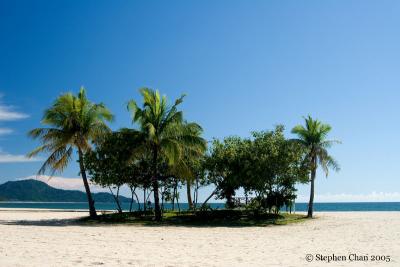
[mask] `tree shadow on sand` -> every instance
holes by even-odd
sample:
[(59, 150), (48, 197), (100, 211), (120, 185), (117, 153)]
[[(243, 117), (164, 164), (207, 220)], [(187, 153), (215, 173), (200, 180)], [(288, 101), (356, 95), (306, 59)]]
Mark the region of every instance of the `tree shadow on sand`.
[(75, 225), (84, 225), (82, 222), (77, 219), (45, 219), (43, 220), (0, 220), (0, 225), (4, 225), (25, 226), (50, 226), (59, 227)]
[(249, 216), (248, 212), (238, 211), (214, 211), (210, 212), (196, 213), (191, 212), (181, 213), (170, 213), (165, 216), (161, 222), (154, 221), (153, 215), (144, 215), (137, 212), (118, 214), (120, 213), (105, 214), (99, 215), (97, 219), (91, 219), (88, 217), (57, 219), (27, 220), (0, 220), (0, 225), (31, 226), (43, 226), (56, 227), (77, 226), (94, 227), (120, 225), (133, 226), (162, 227), (164, 226), (187, 227), (247, 227), (277, 225), (285, 225), (293, 223), (306, 221), (304, 215), (298, 214), (268, 214), (270, 213)]
[(215, 210), (211, 211), (201, 211), (195, 212), (191, 211), (181, 212), (171, 212), (165, 213), (162, 221), (155, 221), (153, 215), (144, 215), (139, 212), (103, 214), (94, 220), (87, 217), (85, 217), (79, 220), (89, 225), (97, 226), (106, 225), (132, 225), (151, 227), (161, 227), (165, 226), (176, 227), (194, 227), (198, 228), (211, 227), (254, 227), (256, 226), (261, 227), (275, 225), (285, 225), (305, 221), (305, 216), (301, 214), (275, 214), (267, 213), (255, 214), (251, 211), (235, 210)]

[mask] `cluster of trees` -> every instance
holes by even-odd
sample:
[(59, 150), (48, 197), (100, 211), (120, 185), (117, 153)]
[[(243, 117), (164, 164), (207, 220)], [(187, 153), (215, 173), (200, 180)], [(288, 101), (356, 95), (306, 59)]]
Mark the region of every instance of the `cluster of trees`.
[(228, 208), (234, 208), (234, 203), (233, 198), (238, 189), (242, 188), (246, 197), (249, 196), (255, 196), (252, 203), (255, 207), (279, 210), (283, 205), (290, 206), (296, 197), (295, 192), (295, 184), (299, 182), (304, 183), (308, 181), (308, 168), (303, 146), (284, 137), (284, 126), (277, 126), (274, 131), (258, 132), (253, 132), (251, 138), (244, 139), (237, 137), (230, 137), (226, 138), (222, 141), (214, 140), (210, 152), (205, 162), (209, 180), (214, 184), (216, 188), (214, 192), (219, 199), (226, 199)]
[[(29, 134), (34, 138), (39, 138), (43, 144), (28, 155), (32, 157), (41, 152), (48, 152), (50, 155), (38, 172), (43, 174), (48, 168), (53, 172), (65, 170), (75, 148), (78, 153), (78, 161), (89, 204), (90, 217), (96, 217), (96, 212), (89, 185), (87, 175), (93, 182), (102, 186), (117, 189), (115, 198), (119, 211), (123, 212), (118, 197), (120, 187), (127, 184), (137, 202), (146, 205), (148, 198), (153, 195), (155, 220), (161, 220), (164, 203), (168, 201), (179, 206), (179, 188), (186, 186), (187, 197), (190, 209), (196, 209), (198, 205), (198, 191), (203, 186), (213, 185), (215, 189), (200, 207), (205, 207), (207, 202), (213, 197), (226, 200), (227, 208), (235, 208), (235, 194), (242, 189), (246, 197), (251, 196), (249, 207), (279, 211), (282, 206), (290, 206), (296, 197), (295, 183), (311, 183), (310, 205), (308, 215), (312, 217), (312, 207), (316, 170), (319, 165), (327, 172), (328, 168), (339, 169), (336, 163), (326, 152), (333, 142), (326, 139), (330, 126), (308, 117), (305, 126), (297, 126), (291, 131), (298, 135), (298, 139), (285, 139), (283, 126), (277, 126), (273, 131), (253, 132), (250, 138), (242, 138), (233, 136), (220, 140), (214, 139), (208, 149), (206, 140), (202, 136), (203, 131), (200, 125), (185, 120), (179, 106), (184, 98), (184, 94), (170, 105), (165, 96), (161, 96), (159, 92), (145, 87), (140, 90), (143, 100), (141, 105), (131, 99), (127, 107), (131, 114), (134, 127), (111, 131), (106, 122), (112, 121), (113, 117), (110, 111), (102, 104), (94, 104), (87, 99), (85, 90), (82, 88), (77, 96), (68, 93), (58, 97), (52, 106), (45, 111), (42, 123), (49, 127), (34, 129)], [(143, 192), (143, 199), (141, 202), (136, 191), (139, 187)]]

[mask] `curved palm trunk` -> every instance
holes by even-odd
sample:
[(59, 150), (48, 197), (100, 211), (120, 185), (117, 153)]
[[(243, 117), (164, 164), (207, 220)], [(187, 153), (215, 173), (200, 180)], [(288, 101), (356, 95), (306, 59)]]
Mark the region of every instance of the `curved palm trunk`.
[(187, 181), (187, 197), (190, 211), (191, 210), (193, 209), (193, 203), (191, 195), (191, 188), (190, 183), (191, 182)]
[(84, 185), (88, 201), (89, 209), (89, 214), (91, 218), (96, 218), (97, 216), (96, 210), (94, 205), (94, 201), (92, 197), (90, 189), (86, 175), (86, 173), (83, 161), (83, 153), (80, 148), (78, 148), (79, 160), (80, 170)]
[(313, 165), (314, 165), (311, 171), (311, 181), (310, 198), (308, 208), (308, 212), (307, 216), (308, 218), (312, 218), (313, 216), (314, 192), (314, 188), (316, 173), (316, 158), (313, 158)]

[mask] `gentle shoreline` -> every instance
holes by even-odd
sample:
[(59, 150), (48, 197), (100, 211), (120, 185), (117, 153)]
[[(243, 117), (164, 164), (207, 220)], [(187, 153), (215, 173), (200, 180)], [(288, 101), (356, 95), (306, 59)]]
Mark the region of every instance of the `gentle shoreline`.
[(93, 266), (97, 265), (112, 266), (325, 266), (326, 262), (307, 262), (305, 258), (307, 254), (338, 255), (347, 255), (352, 252), (361, 255), (367, 254), (387, 255), (391, 256), (391, 262), (331, 262), (331, 266), (399, 266), (400, 260), (400, 212), (330, 212), (316, 213), (317, 218), (293, 224), (282, 226), (254, 227), (195, 227), (119, 225), (77, 225), (69, 222), (86, 215), (81, 212), (76, 212), (33, 210), (26, 211), (18, 210), (0, 209), (0, 266), (43, 266), (44, 262), (47, 266)]
[[(77, 212), (88, 213), (88, 210), (82, 209), (58, 209), (36, 208), (0, 208), (0, 212), (4, 212), (8, 211), (11, 212), (61, 212), (59, 213), (68, 212)], [(316, 211), (315, 210), (316, 214), (333, 213), (400, 213), (400, 211), (390, 211), (392, 210), (386, 211), (367, 211), (369, 210), (363, 211), (337, 211), (331, 210), (333, 211)], [(112, 210), (98, 210), (97, 209), (98, 213), (103, 212), (118, 212), (114, 209)], [(299, 212), (291, 212), (294, 214), (302, 214), (306, 215), (306, 212), (302, 211), (297, 211)]]
[[(400, 202), (322, 202), (316, 202), (313, 209), (317, 212), (327, 212), (336, 211), (340, 212), (367, 211), (400, 211)], [(84, 211), (88, 210), (87, 203), (81, 202), (0, 202), (0, 208), (17, 209), (27, 209), (60, 210), (73, 210)], [(117, 209), (117, 205), (113, 202), (98, 202), (95, 208), (99, 211), (114, 211)], [(308, 203), (297, 202), (291, 212), (306, 212), (308, 207)], [(210, 203), (210, 207), (213, 209), (224, 209), (224, 203), (215, 203)], [(127, 211), (131, 208), (129, 203), (122, 203), (122, 210)], [(185, 210), (189, 208), (188, 203), (180, 203), (180, 209)], [(170, 210), (173, 208), (171, 203), (164, 203), (165, 210)], [(139, 205), (135, 204), (131, 207), (135, 210), (139, 209)], [(141, 208), (143, 208), (143, 203), (139, 203)], [(285, 206), (280, 210), (285, 212)]]
[[(66, 213), (71, 212), (77, 212), (84, 213), (88, 213), (88, 210), (86, 209), (57, 209), (37, 208), (0, 208), (0, 212), (57, 212), (61, 213), (66, 212)], [(109, 212), (115, 212), (115, 210), (100, 210), (97, 212), (104, 212), (102, 211)]]

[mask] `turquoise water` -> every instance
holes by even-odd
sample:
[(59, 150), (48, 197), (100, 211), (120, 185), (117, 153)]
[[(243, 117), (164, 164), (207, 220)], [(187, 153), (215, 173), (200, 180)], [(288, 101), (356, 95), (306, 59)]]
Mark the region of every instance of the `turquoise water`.
[[(400, 202), (353, 202), (349, 203), (315, 203), (314, 206), (315, 211), (400, 211)], [(53, 203), (45, 202), (47, 203), (39, 202), (0, 202), (0, 208), (31, 208), (54, 209), (58, 209), (75, 210), (80, 209), (87, 210), (87, 203)], [(96, 208), (99, 210), (115, 210), (116, 207), (115, 203), (96, 203)], [(296, 203), (296, 211), (307, 211), (307, 203)], [(210, 205), (213, 209), (224, 208), (224, 203), (211, 203)], [(181, 209), (188, 209), (188, 203), (181, 203), (180, 205)], [(124, 210), (129, 210), (129, 203), (123, 203), (122, 205)], [(172, 205), (169, 203), (164, 204), (166, 209), (172, 209)], [(138, 205), (134, 203), (133, 210), (138, 209)], [(177, 209), (176, 204), (175, 207)]]
[[(314, 211), (400, 211), (400, 202), (350, 202), (346, 203), (314, 203)], [(307, 203), (296, 203), (296, 211), (307, 211), (308, 205)]]
[[(86, 202), (0, 202), (0, 208), (22, 208), (20, 209), (29, 208), (54, 209), (77, 210), (84, 209), (82, 210), (87, 210), (88, 206)], [(114, 202), (107, 203), (103, 203), (99, 202), (95, 204), (97, 210), (115, 210), (118, 208)], [(210, 206), (214, 209), (224, 208), (224, 203), (211, 203)], [(130, 203), (122, 203), (121, 205), (123, 210), (129, 210), (130, 206)], [(180, 208), (183, 210), (188, 209), (188, 203), (180, 203)], [(168, 203), (165, 203), (164, 206), (167, 209), (172, 209), (172, 204)], [(131, 210), (138, 210), (139, 206), (138, 204), (134, 203)], [(177, 205), (175, 203), (175, 209), (178, 209)], [(141, 207), (143, 210), (143, 205), (141, 202)]]

